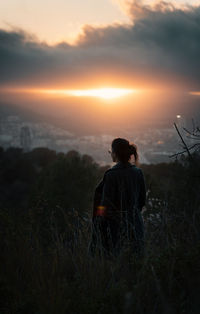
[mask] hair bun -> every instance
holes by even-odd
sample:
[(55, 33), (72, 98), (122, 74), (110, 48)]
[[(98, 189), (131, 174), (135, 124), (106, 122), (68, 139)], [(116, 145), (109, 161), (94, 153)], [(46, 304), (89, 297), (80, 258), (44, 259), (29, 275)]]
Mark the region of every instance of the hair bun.
[(133, 144), (129, 144), (129, 148), (131, 155), (136, 153), (136, 148)]
[(137, 147), (132, 141), (132, 143), (127, 140), (128, 139), (121, 138), (115, 138), (112, 142), (112, 149), (116, 155), (119, 160), (119, 161), (126, 162), (130, 160), (131, 159), (131, 155), (134, 155), (135, 159), (135, 163), (137, 163), (138, 159)]

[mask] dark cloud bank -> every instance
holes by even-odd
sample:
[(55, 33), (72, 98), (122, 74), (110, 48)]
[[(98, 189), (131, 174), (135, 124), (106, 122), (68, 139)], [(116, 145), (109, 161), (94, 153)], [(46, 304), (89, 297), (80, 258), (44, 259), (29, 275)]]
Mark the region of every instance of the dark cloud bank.
[(141, 75), (150, 78), (153, 76), (155, 80), (166, 77), (169, 79), (176, 78), (185, 81), (189, 88), (199, 88), (200, 78), (200, 6), (196, 7), (189, 6), (185, 9), (178, 9), (169, 4), (162, 2), (153, 7), (145, 6), (136, 1), (129, 6), (129, 13), (133, 20), (133, 24), (129, 26), (125, 25), (113, 25), (103, 28), (98, 28), (86, 25), (82, 33), (74, 46), (70, 45), (66, 42), (62, 42), (54, 46), (50, 46), (44, 42), (40, 42), (33, 36), (21, 30), (7, 31), (0, 29), (0, 82), (2, 85), (11, 84), (29, 84), (46, 83), (51, 84), (58, 83), (83, 76), (87, 73), (93, 74), (105, 68), (107, 72), (111, 71), (123, 71), (139, 77)]

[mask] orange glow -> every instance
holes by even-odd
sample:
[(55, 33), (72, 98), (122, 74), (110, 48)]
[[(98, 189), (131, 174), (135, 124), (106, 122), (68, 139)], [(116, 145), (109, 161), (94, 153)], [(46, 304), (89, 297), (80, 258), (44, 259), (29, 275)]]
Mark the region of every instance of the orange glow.
[(200, 96), (200, 91), (193, 91), (191, 92), (188, 93), (192, 95)]
[(117, 98), (128, 95), (138, 92), (139, 91), (134, 89), (118, 88), (107, 88), (87, 89), (82, 89), (75, 90), (77, 89), (72, 90), (64, 89), (23, 89), (18, 88), (20, 89), (9, 89), (9, 92), (35, 93), (40, 94), (40, 93), (44, 94), (48, 94), (64, 96), (85, 97), (94, 97), (104, 99), (112, 99)]
[[(73, 128), (81, 129), (83, 127), (87, 132), (91, 130), (112, 130), (113, 134), (121, 135), (121, 130), (125, 130), (125, 127), (135, 129), (140, 128), (149, 120), (154, 121), (164, 115), (168, 117), (169, 108), (168, 103), (172, 104), (186, 98), (185, 94), (189, 95), (189, 89), (175, 91), (167, 85), (165, 86), (150, 86), (139, 84), (138, 86), (136, 82), (127, 82), (124, 78), (124, 82), (107, 81), (102, 79), (102, 83), (95, 81), (95, 75), (93, 82), (88, 81), (78, 82), (71, 81), (71, 85), (66, 83), (59, 86), (53, 84), (53, 82), (45, 86), (38, 85), (20, 86), (1, 86), (0, 91), (1, 101), (9, 102), (19, 104), (23, 107), (46, 115), (50, 117), (58, 118), (67, 122), (74, 119)], [(102, 93), (95, 95), (71, 95), (78, 91), (85, 91), (102, 91), (103, 88), (117, 88), (113, 90), (132, 90), (132, 94), (128, 94), (125, 96), (121, 96), (114, 94), (109, 95)], [(178, 106), (173, 115), (182, 114), (181, 108)], [(110, 96), (117, 98), (101, 98)], [(200, 97), (191, 95), (190, 97)], [(134, 131), (133, 133), (133, 142), (134, 140)]]
[(131, 89), (113, 88), (101, 88), (99, 89), (80, 90), (69, 91), (70, 94), (74, 96), (81, 97), (96, 97), (106, 99), (110, 99), (117, 98), (123, 96), (125, 96), (131, 94), (135, 92), (135, 90)]
[(104, 216), (105, 212), (105, 206), (103, 206), (99, 205), (98, 207), (97, 205), (97, 211), (96, 215), (99, 216)]

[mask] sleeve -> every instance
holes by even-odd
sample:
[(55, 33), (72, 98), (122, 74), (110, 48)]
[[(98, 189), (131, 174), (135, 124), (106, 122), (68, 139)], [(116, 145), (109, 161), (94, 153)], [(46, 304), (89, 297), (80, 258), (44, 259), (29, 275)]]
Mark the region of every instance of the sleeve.
[(144, 175), (142, 170), (140, 168), (140, 186), (139, 195), (139, 199), (138, 201), (140, 210), (142, 210), (142, 207), (145, 206), (146, 202), (146, 185)]
[(108, 216), (113, 213), (116, 209), (116, 204), (115, 206), (116, 200), (116, 186), (115, 181), (111, 173), (106, 173), (104, 177), (104, 183), (102, 193), (102, 195), (99, 208), (99, 213), (103, 215), (104, 216)]
[(98, 211), (98, 207), (99, 207), (102, 195), (103, 184), (103, 180), (101, 180), (97, 186), (96, 186), (94, 194), (93, 203), (93, 212), (92, 216), (93, 220), (95, 216), (96, 218)]

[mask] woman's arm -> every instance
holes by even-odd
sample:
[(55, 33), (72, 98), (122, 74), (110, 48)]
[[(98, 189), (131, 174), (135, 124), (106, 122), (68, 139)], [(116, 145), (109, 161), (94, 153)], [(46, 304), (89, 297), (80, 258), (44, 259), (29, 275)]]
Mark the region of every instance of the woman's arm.
[(93, 213), (92, 218), (96, 217), (97, 215), (98, 209), (99, 204), (100, 206), (101, 197), (102, 199), (103, 183), (104, 185), (103, 178), (96, 187), (94, 192), (93, 205)]
[(113, 175), (111, 172), (107, 172), (104, 176), (104, 183), (102, 193), (102, 197), (100, 203), (99, 210), (99, 214), (103, 216), (110, 217), (115, 213), (117, 208), (116, 207), (116, 183), (114, 179)]

